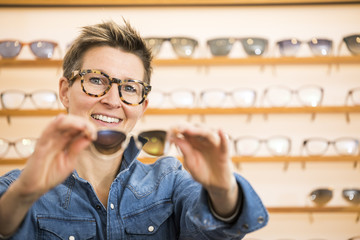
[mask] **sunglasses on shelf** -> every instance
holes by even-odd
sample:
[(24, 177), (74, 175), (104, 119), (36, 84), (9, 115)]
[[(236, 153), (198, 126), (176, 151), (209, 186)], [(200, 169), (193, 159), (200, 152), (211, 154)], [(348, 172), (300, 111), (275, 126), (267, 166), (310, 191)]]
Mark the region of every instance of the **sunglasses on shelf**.
[(59, 46), (56, 42), (43, 40), (33, 41), (28, 43), (22, 42), (18, 40), (1, 40), (0, 43), (0, 54), (2, 58), (13, 58), (17, 57), (20, 53), (23, 47), (24, 46), (28, 45), (29, 46), (31, 51), (37, 58), (48, 59), (52, 58), (53, 57), (55, 48)]
[(319, 206), (323, 206), (325, 205), (332, 199), (333, 195), (333, 190), (328, 188), (320, 188), (312, 191), (309, 195), (310, 200), (315, 203), (315, 204)]
[(35, 91), (31, 93), (26, 93), (22, 91), (18, 90), (9, 90), (5, 91), (3, 91), (0, 95), (2, 107), (5, 109), (19, 109), (24, 105), (26, 98), (30, 98), (34, 106), (38, 109), (49, 109), (53, 108), (56, 103), (59, 104), (58, 100), (58, 96), (56, 92), (55, 91), (47, 90), (41, 90)]
[(333, 45), (333, 41), (328, 39), (314, 38), (313, 38), (309, 41), (301, 41), (295, 38), (291, 38), (293, 39), (286, 39), (276, 42), (276, 45), (279, 49), (281, 55), (284, 56), (290, 57), (296, 56), (300, 49), (302, 44), (307, 44), (314, 56), (328, 56), (332, 54)]
[(142, 149), (146, 153), (151, 156), (159, 157), (167, 153), (169, 147), (169, 143), (166, 131), (161, 130), (157, 130), (143, 131), (136, 135), (131, 136), (130, 134), (126, 134), (120, 131), (109, 129), (105, 129), (103, 130), (99, 130), (97, 134), (97, 139), (90, 144), (90, 149), (93, 153), (102, 158), (115, 157), (121, 154), (123, 149), (127, 146), (132, 138), (133, 138), (138, 149)]
[(3, 158), (8, 152), (12, 146), (16, 149), (15, 150), (19, 157), (26, 158), (30, 156), (34, 151), (37, 140), (38, 139), (32, 138), (22, 138), (15, 141), (10, 141), (6, 139), (1, 139), (0, 137), (0, 158)]
[(302, 145), (301, 152), (305, 151), (307, 155), (312, 156), (319, 156), (324, 155), (327, 151), (330, 145), (333, 145), (335, 150), (338, 155), (345, 156), (351, 156), (358, 155), (359, 153), (359, 140), (354, 138), (348, 137), (342, 137), (344, 138), (339, 138), (332, 141), (322, 138), (309, 138), (304, 140)]
[(266, 51), (268, 47), (268, 40), (264, 38), (251, 37), (247, 38), (233, 38), (229, 37), (231, 38), (216, 38), (207, 40), (207, 44), (209, 48), (212, 55), (215, 56), (228, 56), (231, 51), (236, 41), (240, 41), (242, 45), (244, 50), (248, 56), (259, 56), (263, 55)]
[(164, 42), (169, 41), (174, 51), (177, 55), (179, 57), (183, 58), (187, 58), (191, 57), (194, 53), (197, 46), (198, 46), (198, 42), (196, 39), (185, 37), (175, 37), (167, 38), (153, 37), (144, 38), (144, 39), (148, 47), (152, 50), (152, 54), (156, 56), (158, 55)]
[[(360, 34), (357, 34), (353, 35), (345, 36), (342, 41), (343, 42), (346, 44), (347, 48), (352, 55), (360, 55)], [(341, 44), (340, 45), (341, 47)]]
[(237, 138), (233, 140), (236, 154), (239, 156), (254, 156), (260, 151), (261, 144), (265, 144), (269, 153), (273, 156), (285, 156), (289, 155), (291, 148), (291, 141), (288, 137), (280, 136), (273, 136), (267, 139), (261, 139), (256, 137), (246, 136), (244, 137)]
[(347, 189), (343, 189), (342, 194), (343, 198), (350, 203), (354, 205), (356, 205), (360, 204), (360, 189), (353, 188), (349, 188)]
[(178, 89), (168, 92), (164, 92), (155, 90), (150, 93), (148, 97), (149, 101), (149, 107), (152, 108), (159, 108), (166, 103), (166, 99), (170, 99), (170, 104), (177, 108), (189, 108), (194, 107), (195, 101), (195, 94), (196, 93), (191, 90), (183, 89)]
[(269, 87), (265, 89), (261, 100), (262, 104), (266, 104), (272, 107), (284, 107), (290, 104), (293, 95), (296, 95), (301, 105), (309, 107), (316, 107), (321, 105), (323, 97), (324, 91), (321, 87), (313, 85), (302, 86), (296, 90), (290, 89), (289, 87), (277, 85)]

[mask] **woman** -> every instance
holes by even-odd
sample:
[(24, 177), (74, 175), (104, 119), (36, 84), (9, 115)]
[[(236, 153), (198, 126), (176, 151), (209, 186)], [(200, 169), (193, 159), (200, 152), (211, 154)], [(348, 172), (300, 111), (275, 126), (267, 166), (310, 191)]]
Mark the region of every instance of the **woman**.
[(136, 158), (140, 151), (134, 138), (117, 154), (104, 158), (94, 152), (92, 142), (97, 139), (97, 131), (104, 128), (121, 131), (128, 135), (146, 110), (148, 103), (147, 96), (151, 90), (150, 82), (151, 74), (151, 53), (138, 33), (128, 24), (121, 26), (111, 22), (85, 27), (65, 56), (63, 66), (64, 73), (59, 82), (59, 96), (68, 113), (67, 115), (60, 115), (47, 126), (40, 137), (34, 151), (23, 170), (14, 170), (0, 178), (0, 235), (14, 239), (241, 239), (248, 233), (264, 226), (268, 220), (268, 215), (261, 201), (246, 180), (233, 172), (228, 149), (228, 140), (222, 131), (215, 132), (205, 128), (188, 125), (176, 126), (169, 131), (170, 139), (182, 152), (187, 172), (183, 169), (181, 163), (174, 157), (164, 157), (151, 165), (142, 164)]

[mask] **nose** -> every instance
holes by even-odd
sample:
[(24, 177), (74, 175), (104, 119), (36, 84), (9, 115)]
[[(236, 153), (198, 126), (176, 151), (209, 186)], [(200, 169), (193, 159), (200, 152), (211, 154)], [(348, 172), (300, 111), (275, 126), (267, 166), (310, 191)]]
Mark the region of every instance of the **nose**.
[(107, 93), (102, 97), (101, 101), (102, 103), (107, 105), (111, 107), (112, 108), (120, 108), (122, 103), (122, 101), (121, 101), (118, 89), (117, 84), (113, 83), (111, 86), (111, 87)]

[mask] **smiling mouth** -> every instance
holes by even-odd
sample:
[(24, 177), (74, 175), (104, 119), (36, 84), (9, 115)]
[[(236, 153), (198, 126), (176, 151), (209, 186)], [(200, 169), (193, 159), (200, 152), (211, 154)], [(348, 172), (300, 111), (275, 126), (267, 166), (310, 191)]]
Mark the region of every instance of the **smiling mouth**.
[(120, 119), (118, 118), (110, 117), (103, 115), (98, 114), (95, 114), (91, 115), (91, 117), (97, 120), (104, 121), (102, 122), (109, 123), (119, 123), (120, 121)]

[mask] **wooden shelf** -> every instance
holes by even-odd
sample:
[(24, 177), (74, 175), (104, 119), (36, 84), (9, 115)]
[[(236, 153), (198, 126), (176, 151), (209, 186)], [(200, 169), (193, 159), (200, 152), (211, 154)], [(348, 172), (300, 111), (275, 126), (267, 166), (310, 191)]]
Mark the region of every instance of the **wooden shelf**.
[[(250, 157), (235, 156), (231, 159), (235, 163), (252, 163), (275, 162), (288, 162), (286, 163), (295, 162), (356, 162), (360, 161), (360, 156), (302, 156), (298, 156), (276, 157), (269, 156), (261, 157)], [(0, 158), (0, 165), (22, 165), (26, 163), (26, 159), (22, 158)], [(155, 162), (158, 158), (152, 157), (143, 157), (138, 159), (145, 164), (151, 164)], [(182, 157), (178, 157), (179, 160), (182, 161)]]
[[(360, 113), (360, 106), (324, 106), (322, 107), (269, 107), (247, 108), (162, 108), (150, 108), (146, 110), (145, 115), (216, 115), (239, 114), (309, 114), (327, 114)], [(61, 113), (66, 113), (65, 109), (37, 110), (33, 109), (25, 110), (14, 110), (0, 109), (0, 117), (24, 117), (47, 116), (55, 116)]]
[(73, 0), (69, 1), (57, 0), (1, 0), (0, 6), (45, 6), (49, 7), (68, 6), (134, 6), (132, 7), (139, 6), (231, 6), (254, 5), (276, 5), (313, 4), (336, 4), (353, 3), (357, 3), (360, 1), (352, 0)]
[(267, 207), (267, 210), (271, 213), (291, 213), (289, 214), (296, 213), (356, 213), (360, 214), (360, 207), (346, 206), (334, 206), (314, 207), (304, 207), (292, 206), (286, 207), (280, 206), (282, 207)]
[[(167, 59), (154, 59), (153, 64), (156, 66), (206, 66), (229, 65), (285, 65), (308, 64), (360, 64), (360, 56), (334, 56), (332, 57), (257, 57), (235, 58), (220, 57), (206, 58), (189, 58)], [(61, 67), (62, 63), (61, 59), (56, 60), (38, 59), (2, 59), (0, 62), (0, 67)]]

